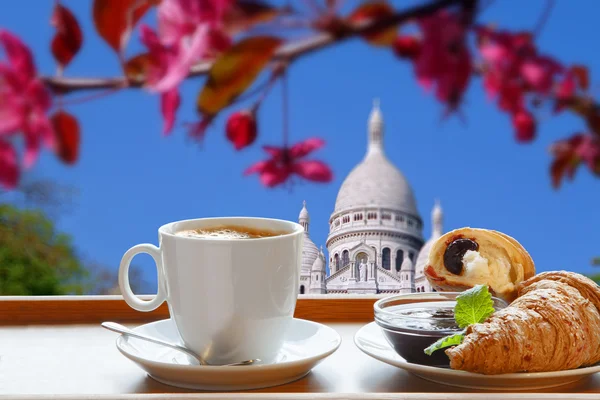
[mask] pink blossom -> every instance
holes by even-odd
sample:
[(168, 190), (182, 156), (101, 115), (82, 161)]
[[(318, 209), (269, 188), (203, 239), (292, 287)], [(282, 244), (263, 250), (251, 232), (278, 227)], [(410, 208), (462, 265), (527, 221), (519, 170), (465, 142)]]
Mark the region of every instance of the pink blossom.
[(147, 85), (152, 91), (161, 92), (166, 92), (178, 87), (181, 82), (187, 77), (190, 67), (202, 57), (198, 55), (203, 53), (207, 45), (205, 38), (201, 35), (195, 36), (191, 42), (185, 45), (180, 42), (170, 45), (164, 45), (154, 31), (145, 24), (140, 27), (141, 33), (141, 41), (148, 48), (151, 61), (150, 69), (147, 81)]
[(536, 131), (536, 122), (533, 116), (526, 110), (520, 110), (513, 114), (513, 118), (512, 122), (515, 130), (515, 136), (518, 142), (528, 142), (532, 141), (535, 137)]
[(142, 42), (148, 47), (153, 58), (157, 60), (158, 67), (149, 83), (150, 88), (159, 92), (164, 92), (172, 89), (177, 86), (187, 75), (191, 66), (202, 59), (213, 57), (230, 46), (230, 39), (225, 31), (223, 21), (233, 2), (232, 0), (163, 0), (158, 8), (158, 36), (148, 26), (142, 26)]
[(480, 53), (484, 64), (484, 86), (488, 95), (494, 97), (499, 96), (500, 108), (512, 114), (523, 108), (523, 98), (526, 92), (532, 92), (542, 96), (547, 96), (553, 88), (557, 77), (565, 72), (563, 66), (551, 57), (538, 54), (530, 34), (521, 32), (515, 33), (504, 31), (496, 31), (486, 27), (477, 27), (478, 40)]
[(556, 142), (551, 146), (550, 151), (554, 158), (551, 167), (551, 172), (554, 186), (558, 187), (564, 175), (572, 179), (577, 169), (581, 163), (584, 163), (593, 174), (600, 175), (600, 137), (593, 135), (579, 133), (567, 139)]
[(315, 182), (328, 182), (332, 180), (333, 176), (332, 172), (328, 165), (319, 160), (300, 160), (324, 145), (324, 140), (317, 138), (312, 138), (304, 141), (300, 142), (289, 148), (283, 148), (271, 146), (264, 146), (263, 149), (272, 157), (266, 160), (261, 161), (251, 166), (245, 171), (245, 175), (258, 173), (262, 184), (268, 187), (274, 187), (285, 182), (294, 174), (296, 174), (305, 179)]
[(225, 31), (223, 21), (229, 11), (234, 4), (234, 0), (163, 0), (158, 8), (158, 30), (161, 42), (167, 45), (173, 45), (180, 42), (183, 38), (195, 36), (198, 32), (199, 27), (208, 26), (210, 35), (226, 37), (228, 36)]
[(427, 89), (436, 87), (436, 97), (453, 109), (458, 106), (468, 85), (472, 71), (471, 57), (465, 42), (466, 34), (465, 26), (461, 23), (460, 18), (457, 14), (446, 11), (442, 11), (419, 20), (419, 24), (423, 37), (421, 43), (420, 50), (414, 59), (415, 72), (419, 83)]
[(0, 140), (0, 185), (8, 189), (12, 189), (17, 185), (19, 178), (19, 167), (16, 152), (12, 144), (3, 140)]
[(520, 71), (521, 76), (525, 84), (535, 92), (537, 93), (547, 95), (553, 86), (555, 75), (563, 72), (563, 68), (561, 64), (549, 57), (533, 57), (530, 59), (526, 60), (521, 64)]
[(158, 8), (158, 34), (145, 24), (141, 26), (141, 41), (148, 48), (151, 61), (150, 69), (147, 79), (147, 85), (150, 90), (161, 93), (161, 110), (165, 119), (164, 133), (169, 133), (174, 125), (175, 117), (180, 101), (178, 86), (188, 75), (191, 67), (198, 61), (212, 57), (226, 49), (231, 45), (231, 40), (224, 28), (223, 20), (233, 3), (233, 0), (163, 0)]
[(31, 52), (21, 41), (18, 37), (4, 30), (0, 30), (0, 44), (4, 49), (6, 60), (0, 62), (0, 138), (23, 132), (25, 144), (24, 164), (27, 168), (35, 162), (42, 142), (48, 147), (52, 148), (54, 144), (54, 133), (47, 114), (52, 105), (52, 97), (42, 82), (36, 77), (37, 73)]

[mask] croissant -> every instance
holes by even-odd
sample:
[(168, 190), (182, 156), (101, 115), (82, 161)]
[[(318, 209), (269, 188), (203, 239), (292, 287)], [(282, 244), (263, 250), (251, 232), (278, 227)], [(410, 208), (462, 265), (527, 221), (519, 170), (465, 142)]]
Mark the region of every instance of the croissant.
[(439, 291), (461, 291), (479, 284), (487, 285), (494, 296), (499, 297), (509, 302), (516, 298), (518, 283), (531, 277), (535, 274), (535, 265), (529, 254), (518, 241), (503, 233), (491, 230), (471, 228), (461, 228), (447, 233), (435, 241), (430, 251), (424, 273), (433, 288)]
[(486, 374), (499, 374), (517, 372), (536, 372), (566, 370), (600, 363), (600, 288), (591, 280), (579, 274), (563, 271), (542, 273), (518, 285), (518, 298), (507, 307), (496, 312), (484, 323), (471, 325), (467, 329), (465, 338), (461, 344), (446, 350), (451, 368)]

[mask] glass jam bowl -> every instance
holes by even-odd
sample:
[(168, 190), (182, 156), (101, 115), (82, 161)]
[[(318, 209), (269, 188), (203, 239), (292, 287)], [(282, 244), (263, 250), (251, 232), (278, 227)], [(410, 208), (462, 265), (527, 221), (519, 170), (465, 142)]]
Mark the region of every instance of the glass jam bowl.
[[(449, 360), (443, 349), (435, 352), (430, 356), (424, 353), (424, 349), (441, 338), (461, 331), (454, 319), (454, 308), (456, 304), (456, 298), (461, 292), (428, 292), (426, 293), (414, 293), (395, 295), (380, 299), (374, 305), (375, 321), (382, 329), (386, 338), (395, 351), (408, 362), (439, 367), (449, 367)], [(496, 311), (509, 305), (504, 301), (498, 298), (492, 297)]]

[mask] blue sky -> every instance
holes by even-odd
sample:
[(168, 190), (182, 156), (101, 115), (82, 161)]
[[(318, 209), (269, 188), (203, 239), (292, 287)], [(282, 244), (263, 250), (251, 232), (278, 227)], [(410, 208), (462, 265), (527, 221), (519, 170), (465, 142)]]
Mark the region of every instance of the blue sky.
[[(280, 144), (281, 111), (280, 92), (277, 87), (260, 110), (258, 144), (238, 154), (224, 138), (222, 117), (208, 133), (202, 146), (187, 140), (181, 123), (195, 120), (194, 102), (203, 80), (191, 80), (181, 87), (184, 98), (175, 132), (166, 138), (161, 135), (162, 122), (157, 98), (135, 89), (69, 108), (79, 119), (83, 134), (80, 161), (75, 167), (64, 167), (47, 151), (34, 168), (36, 176), (54, 179), (79, 189), (74, 208), (57, 222), (60, 229), (73, 235), (78, 249), (86, 258), (117, 268), (122, 254), (131, 246), (143, 242), (157, 243), (157, 227), (177, 219), (227, 215), (244, 215), (296, 219), (305, 199), (311, 215), (311, 236), (317, 245), (324, 244), (338, 189), (348, 172), (364, 155), (366, 144), (366, 125), (373, 98), (380, 98), (386, 126), (385, 144), (389, 158), (402, 170), (412, 186), (425, 224), (424, 236), (430, 236), (429, 214), (435, 198), (440, 198), (445, 214), (445, 230), (466, 226), (492, 228), (513, 235), (530, 251), (538, 270), (568, 269), (584, 273), (595, 272), (589, 260), (600, 253), (600, 182), (584, 170), (557, 192), (551, 188), (548, 172), (550, 157), (547, 150), (550, 143), (585, 128), (580, 120), (565, 114), (558, 117), (540, 114), (539, 137), (533, 144), (519, 145), (514, 140), (509, 118), (486, 99), (478, 79), (472, 82), (463, 110), (466, 123), (455, 117), (442, 121), (443, 107), (417, 85), (410, 66), (395, 59), (388, 51), (369, 47), (358, 39), (296, 61), (289, 73), (292, 142), (317, 135), (327, 139), (327, 147), (314, 155), (331, 163), (336, 179), (329, 185), (297, 184), (291, 189), (264, 189), (255, 177), (242, 177), (242, 170), (263, 157), (260, 144)], [(596, 27), (600, 4), (593, 0), (558, 3), (538, 42), (539, 48), (566, 63), (581, 63), (590, 67), (593, 82), (599, 82), (600, 66)], [(54, 1), (47, 0), (4, 1), (0, 7), (0, 26), (18, 34), (35, 52), (38, 69), (49, 75), (56, 69), (48, 48), (54, 30), (48, 23)], [(110, 76), (120, 73), (116, 57), (91, 26), (91, 1), (73, 0), (62, 2), (74, 11), (84, 28), (84, 48), (65, 73), (71, 76)], [(529, 29), (534, 26), (546, 1), (496, 0), (478, 19), (512, 29)], [(135, 262), (147, 269), (148, 280), (155, 281), (155, 272), (149, 257), (142, 256)], [(128, 54), (134, 55), (140, 48), (135, 33)], [(348, 8), (358, 2), (347, 1)], [(417, 2), (393, 2), (398, 5)]]

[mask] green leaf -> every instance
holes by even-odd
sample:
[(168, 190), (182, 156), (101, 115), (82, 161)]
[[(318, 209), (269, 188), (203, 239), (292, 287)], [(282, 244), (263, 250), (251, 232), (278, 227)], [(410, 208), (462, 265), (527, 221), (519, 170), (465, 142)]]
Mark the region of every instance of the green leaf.
[(461, 344), (464, 338), (464, 330), (462, 332), (441, 338), (431, 345), (424, 350), (425, 354), (430, 355), (437, 350)]
[(484, 322), (494, 311), (493, 302), (487, 286), (483, 285), (477, 285), (471, 289), (465, 291), (458, 296), (456, 305), (454, 309), (455, 319), (460, 328), (465, 328), (472, 324)]

